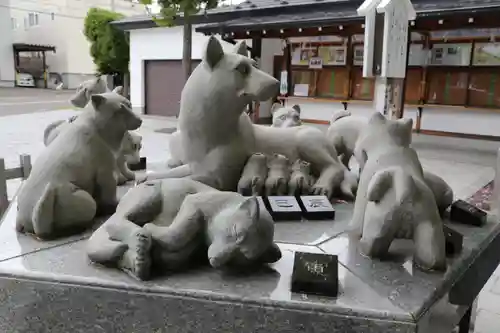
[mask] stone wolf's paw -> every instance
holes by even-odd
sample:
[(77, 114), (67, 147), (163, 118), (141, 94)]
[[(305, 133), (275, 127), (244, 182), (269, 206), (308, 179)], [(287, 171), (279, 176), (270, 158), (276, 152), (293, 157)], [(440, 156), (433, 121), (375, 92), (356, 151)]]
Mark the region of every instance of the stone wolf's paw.
[(174, 158), (170, 158), (167, 162), (167, 167), (171, 168), (175, 168), (183, 165), (183, 162), (179, 160)]
[(125, 254), (120, 266), (124, 269), (128, 271), (136, 277), (142, 280), (146, 280), (149, 278), (151, 269), (151, 255), (150, 253), (152, 245), (152, 238), (150, 233), (147, 230), (141, 229), (133, 233), (127, 241), (128, 249)]
[(135, 184), (136, 186), (145, 182), (148, 180), (147, 174), (136, 174), (135, 179)]
[(265, 185), (266, 189), (266, 194), (269, 195), (275, 195), (279, 196), (286, 195), (288, 182), (287, 181), (284, 177), (281, 177), (273, 179), (268, 179), (268, 180)]
[(302, 175), (303, 176), (298, 176), (291, 179), (288, 184), (289, 195), (297, 195), (308, 194), (311, 190), (309, 182), (307, 177)]
[(333, 185), (319, 180), (312, 186), (311, 193), (313, 195), (323, 195), (329, 198), (331, 198), (333, 193)]

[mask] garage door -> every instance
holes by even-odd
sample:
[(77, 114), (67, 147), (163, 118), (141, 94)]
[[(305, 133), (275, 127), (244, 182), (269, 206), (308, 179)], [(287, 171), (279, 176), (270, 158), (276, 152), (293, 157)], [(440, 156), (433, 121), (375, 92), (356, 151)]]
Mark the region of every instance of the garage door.
[[(150, 115), (171, 116), (176, 116), (179, 111), (181, 93), (184, 85), (182, 61), (178, 60), (149, 60), (145, 62), (145, 113)], [(201, 62), (198, 60), (193, 60), (193, 69)]]

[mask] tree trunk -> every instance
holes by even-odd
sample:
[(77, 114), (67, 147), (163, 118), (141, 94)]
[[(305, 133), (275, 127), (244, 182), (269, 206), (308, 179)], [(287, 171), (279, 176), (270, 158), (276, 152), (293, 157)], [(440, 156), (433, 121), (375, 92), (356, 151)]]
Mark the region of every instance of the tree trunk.
[(190, 75), (192, 70), (192, 26), (189, 15), (186, 13), (184, 13), (184, 19), (183, 44), (183, 58), (182, 62), (184, 71), (184, 78), (186, 82)]

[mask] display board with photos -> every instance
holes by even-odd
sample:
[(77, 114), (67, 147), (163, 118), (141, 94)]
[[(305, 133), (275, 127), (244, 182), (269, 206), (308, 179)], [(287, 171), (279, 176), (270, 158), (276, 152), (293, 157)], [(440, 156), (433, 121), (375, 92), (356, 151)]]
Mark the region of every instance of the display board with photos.
[(292, 59), (291, 63), (295, 66), (309, 66), (311, 62), (311, 59), (318, 58), (322, 58), (322, 66), (333, 66), (346, 65), (346, 60), (347, 50), (346, 46), (340, 45), (341, 46), (323, 45), (307, 46), (304, 44), (297, 44), (292, 47)]
[(476, 43), (475, 45), (473, 59), (473, 66), (500, 66), (500, 43)]

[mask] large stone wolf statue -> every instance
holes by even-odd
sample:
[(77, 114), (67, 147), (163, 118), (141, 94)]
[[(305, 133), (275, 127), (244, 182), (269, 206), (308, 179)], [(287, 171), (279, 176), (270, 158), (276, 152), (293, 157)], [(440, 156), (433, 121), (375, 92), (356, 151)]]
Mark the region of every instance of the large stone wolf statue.
[(313, 194), (332, 195), (334, 190), (340, 188), (344, 194), (351, 195), (356, 186), (357, 180), (339, 161), (334, 148), (327, 143), (325, 136), (319, 129), (307, 126), (300, 126), (288, 128), (273, 128), (253, 124), (248, 116), (243, 111), (251, 101), (264, 101), (276, 95), (280, 85), (276, 79), (255, 67), (255, 62), (247, 56), (247, 48), (244, 42), (240, 42), (233, 53), (224, 53), (221, 44), (214, 36), (208, 41), (202, 63), (194, 71), (186, 83), (182, 93), (178, 135), (187, 164), (164, 172), (146, 175), (146, 179), (172, 178), (190, 176), (220, 190), (235, 191), (244, 166), (249, 157), (256, 152), (267, 154), (283, 154), (293, 161), (300, 158), (311, 163), (313, 171), (319, 176), (312, 189)]

